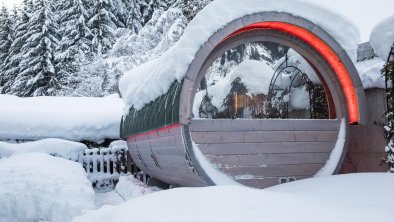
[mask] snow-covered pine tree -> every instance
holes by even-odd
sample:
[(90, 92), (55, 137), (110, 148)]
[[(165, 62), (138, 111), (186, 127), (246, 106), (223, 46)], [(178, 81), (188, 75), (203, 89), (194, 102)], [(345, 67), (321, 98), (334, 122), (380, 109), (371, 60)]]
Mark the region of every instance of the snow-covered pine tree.
[(83, 0), (69, 0), (63, 1), (59, 8), (60, 29), (61, 39), (59, 43), (55, 60), (56, 60), (56, 71), (58, 75), (63, 77), (64, 82), (60, 82), (62, 86), (67, 86), (72, 87), (73, 83), (76, 79), (76, 75), (80, 68), (80, 66), (89, 61), (91, 61), (93, 56), (91, 51), (93, 34), (87, 25), (86, 22), (89, 15), (82, 1)]
[(143, 20), (143, 24), (146, 24), (152, 17), (153, 13), (157, 10), (167, 11), (176, 1), (177, 0), (139, 0), (139, 3), (141, 10)]
[[(9, 54), (13, 38), (12, 39), (13, 29), (13, 24), (12, 19), (5, 5), (4, 4), (1, 8), (0, 15), (0, 87), (2, 87), (3, 86), (5, 82), (3, 82), (3, 77), (5, 70), (5, 61)], [(5, 77), (4, 80), (6, 79)]]
[(123, 3), (125, 7), (124, 23), (126, 28), (130, 29), (133, 33), (137, 33), (141, 30), (144, 25), (143, 17), (142, 16), (141, 9), (140, 0), (122, 0)]
[(93, 33), (92, 47), (94, 51), (100, 58), (102, 54), (106, 54), (112, 47), (115, 42), (115, 32), (118, 26), (119, 21), (118, 21), (116, 16), (113, 13), (113, 7), (112, 0), (94, 0), (93, 8), (92, 12), (92, 16), (89, 21), (88, 24)]
[(206, 6), (214, 0), (178, 0), (174, 3), (174, 7), (178, 7), (178, 8), (182, 9), (183, 13), (190, 22), (200, 10), (201, 11), (205, 6)]
[[(14, 14), (18, 19), (16, 22), (13, 37), (13, 42), (10, 48), (9, 54), (6, 58), (4, 62), (5, 63), (4, 68), (4, 75), (3, 82), (4, 80), (4, 85), (1, 90), (1, 93), (11, 93), (15, 79), (20, 70), (19, 64), (22, 59), (22, 55), (21, 48), (26, 42), (29, 36), (28, 29), (29, 22), (33, 9), (33, 0), (24, 0), (21, 4), (20, 8), (15, 10)], [(18, 13), (15, 11), (19, 10)]]
[(29, 36), (26, 41), (21, 50), (23, 54), (22, 59), (19, 65), (21, 69), (15, 80), (11, 93), (20, 96), (32, 96), (55, 95), (57, 89), (59, 89), (58, 77), (56, 74), (54, 66), (54, 53), (59, 41), (58, 30), (58, 26), (55, 21), (53, 10), (52, 0), (34, 0), (34, 12), (31, 17), (28, 24), (28, 30)]

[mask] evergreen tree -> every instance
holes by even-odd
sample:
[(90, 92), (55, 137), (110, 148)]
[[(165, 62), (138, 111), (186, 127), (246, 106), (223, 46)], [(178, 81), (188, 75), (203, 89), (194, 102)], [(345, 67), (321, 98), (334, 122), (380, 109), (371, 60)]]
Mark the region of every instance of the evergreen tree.
[[(68, 0), (63, 2), (63, 4), (59, 7), (60, 27), (61, 25), (60, 32), (62, 37), (59, 43), (56, 58), (56, 69), (59, 76), (68, 77), (64, 79), (67, 81), (71, 81), (69, 78), (76, 74), (79, 70), (81, 64), (83, 64), (92, 59), (92, 55), (91, 51), (93, 34), (88, 26), (87, 27), (86, 21), (88, 17), (88, 13), (82, 1), (83, 0)], [(69, 83), (65, 82), (61, 85), (66, 85)]]
[(93, 13), (91, 18), (88, 24), (91, 29), (93, 33), (92, 47), (94, 52), (101, 57), (102, 54), (106, 54), (112, 47), (115, 42), (115, 29), (116, 31), (118, 21), (116, 16), (113, 13), (113, 7), (112, 0), (94, 0)]
[(206, 6), (214, 0), (177, 0), (174, 4), (174, 6), (182, 9), (183, 13), (190, 22), (200, 10), (201, 11), (205, 6)]
[(145, 24), (151, 19), (153, 14), (156, 10), (160, 10), (165, 11), (169, 9), (169, 7), (175, 3), (175, 0), (140, 0), (139, 3), (141, 11), (143, 24)]
[(125, 27), (129, 29), (134, 33), (138, 33), (142, 28), (144, 24), (144, 23), (141, 11), (141, 4), (139, 0), (122, 0), (126, 10), (125, 11), (124, 21)]
[(59, 41), (57, 33), (58, 27), (55, 21), (54, 15), (52, 11), (53, 7), (51, 0), (36, 0), (34, 3), (34, 13), (31, 17), (29, 22), (28, 29), (29, 36), (22, 48), (23, 57), (19, 65), (21, 69), (16, 79), (11, 93), (20, 96), (33, 96), (54, 95), (59, 87), (58, 80), (54, 66), (54, 53)]
[(30, 17), (33, 11), (33, 0), (24, 0), (21, 5), (20, 13), (17, 13), (17, 8), (14, 12), (14, 16), (19, 19), (16, 22), (13, 37), (13, 41), (11, 45), (9, 53), (4, 62), (4, 74), (3, 79), (4, 85), (0, 93), (11, 93), (12, 88), (16, 77), (20, 70), (19, 64), (22, 59), (22, 53), (21, 51), (22, 47), (26, 42), (29, 37), (28, 28)]
[(5, 61), (6, 59), (9, 55), (12, 42), (13, 26), (12, 21), (7, 8), (6, 8), (4, 4), (1, 9), (0, 16), (0, 87), (2, 87), (3, 86), (5, 82), (2, 82), (7, 78), (3, 78), (4, 73), (5, 69)]

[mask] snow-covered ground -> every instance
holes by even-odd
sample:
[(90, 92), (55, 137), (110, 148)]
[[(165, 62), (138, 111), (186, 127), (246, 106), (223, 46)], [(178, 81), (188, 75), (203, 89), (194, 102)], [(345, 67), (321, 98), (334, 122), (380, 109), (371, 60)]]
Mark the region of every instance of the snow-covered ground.
[(99, 98), (69, 97), (43, 97), (23, 98), (7, 95), (0, 95), (0, 140), (11, 140), (15, 139), (24, 140), (36, 140), (50, 138), (58, 138), (76, 141), (87, 140), (99, 142), (106, 138), (110, 138), (115, 139), (120, 137), (119, 133), (120, 123), (123, 112), (123, 104), (121, 99), (114, 96)]
[(264, 190), (260, 190), (237, 186), (223, 186), (200, 188), (180, 188), (158, 192), (150, 195), (130, 200), (123, 204), (115, 206), (107, 206), (94, 211), (89, 211), (85, 215), (75, 218), (74, 222), (106, 221), (110, 220), (119, 222), (132, 220), (148, 222), (153, 221), (194, 221), (198, 222), (205, 221), (224, 221), (228, 222), (235, 221), (279, 221), (326, 222), (338, 221), (359, 222), (386, 221), (391, 218), (393, 193), (388, 191), (390, 184), (394, 184), (394, 178), (393, 174), (355, 174), (325, 177), (303, 180), (282, 185)]
[(94, 192), (91, 183), (86, 177), (86, 173), (80, 164), (61, 158), (39, 153), (32, 153), (28, 154), (16, 155), (6, 158), (0, 159), (0, 221), (11, 222), (49, 221), (54, 222), (65, 222), (69, 221), (75, 216), (81, 214), (84, 209), (94, 209), (95, 205)]

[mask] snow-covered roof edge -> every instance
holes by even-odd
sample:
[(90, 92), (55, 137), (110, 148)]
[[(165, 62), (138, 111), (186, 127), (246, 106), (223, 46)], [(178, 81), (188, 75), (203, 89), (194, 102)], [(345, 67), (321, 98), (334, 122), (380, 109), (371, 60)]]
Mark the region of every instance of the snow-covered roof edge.
[(176, 80), (182, 80), (195, 55), (202, 45), (216, 32), (234, 20), (250, 14), (268, 11), (272, 11), (288, 13), (305, 18), (316, 24), (333, 36), (355, 62), (356, 59), (357, 49), (360, 37), (358, 30), (354, 25), (342, 16), (315, 5), (296, 0), (246, 0), (242, 1), (236, 0), (216, 0), (201, 11), (190, 23), (186, 29), (182, 38), (169, 50), (160, 57), (142, 65), (130, 71), (123, 76), (119, 85), (126, 107), (126, 114), (131, 106), (138, 110), (146, 104), (152, 101), (161, 95), (167, 92), (171, 84)]

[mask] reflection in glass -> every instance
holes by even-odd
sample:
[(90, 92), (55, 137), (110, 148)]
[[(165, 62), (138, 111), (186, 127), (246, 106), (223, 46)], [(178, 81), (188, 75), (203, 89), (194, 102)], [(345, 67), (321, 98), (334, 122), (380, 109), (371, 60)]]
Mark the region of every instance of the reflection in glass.
[(327, 101), (323, 86), (314, 70), (305, 59), (294, 50), (285, 46), (269, 42), (254, 42), (239, 46), (228, 51), (215, 61), (207, 71), (201, 82), (194, 101), (193, 110), (194, 118), (221, 119), (236, 119), (240, 118), (249, 119), (282, 118), (303, 119), (325, 119), (329, 117)]

